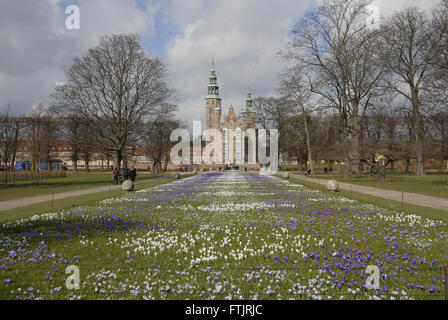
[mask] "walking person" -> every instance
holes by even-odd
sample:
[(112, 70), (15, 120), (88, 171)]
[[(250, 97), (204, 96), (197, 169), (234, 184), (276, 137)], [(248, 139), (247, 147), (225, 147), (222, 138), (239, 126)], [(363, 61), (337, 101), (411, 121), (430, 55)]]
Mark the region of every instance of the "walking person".
[(130, 180), (134, 183), (135, 179), (137, 175), (136, 173), (136, 169), (134, 168), (132, 168), (129, 172), (129, 176)]
[(129, 176), (129, 172), (127, 168), (124, 168), (123, 171), (123, 176), (124, 180), (128, 180)]
[(113, 173), (114, 185), (118, 185), (119, 183), (118, 184), (119, 175), (119, 171), (117, 167), (116, 166), (113, 170)]

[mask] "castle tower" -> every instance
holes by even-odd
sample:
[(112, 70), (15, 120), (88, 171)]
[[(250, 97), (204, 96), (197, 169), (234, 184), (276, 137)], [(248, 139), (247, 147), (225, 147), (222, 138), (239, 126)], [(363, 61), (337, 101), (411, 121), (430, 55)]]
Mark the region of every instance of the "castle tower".
[(220, 122), (221, 118), (221, 99), (219, 96), (219, 87), (217, 83), (217, 78), (214, 66), (214, 61), (212, 61), (212, 67), (208, 87), (208, 94), (206, 98), (206, 112), (205, 116), (206, 120), (206, 129), (219, 129)]
[(253, 128), (255, 129), (255, 120), (256, 114), (255, 110), (253, 106), (253, 101), (251, 95), (250, 89), (248, 89), (248, 91), (246, 99), (246, 104), (245, 108), (242, 113), (243, 115), (243, 121), (244, 129)]

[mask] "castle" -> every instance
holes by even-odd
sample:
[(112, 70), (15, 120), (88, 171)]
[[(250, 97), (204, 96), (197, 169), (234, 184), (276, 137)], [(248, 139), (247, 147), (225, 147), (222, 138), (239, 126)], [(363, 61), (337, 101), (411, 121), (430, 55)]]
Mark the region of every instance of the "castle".
[[(232, 165), (236, 163), (236, 159), (240, 159), (240, 150), (237, 146), (235, 136), (233, 139), (233, 155), (226, 155), (229, 151), (228, 147), (229, 143), (228, 139), (226, 139), (226, 131), (231, 130), (235, 130), (237, 133), (240, 129), (243, 132), (250, 128), (256, 129), (255, 123), (256, 113), (254, 108), (250, 90), (247, 93), (245, 108), (243, 109), (241, 117), (238, 117), (235, 113), (233, 106), (230, 106), (228, 114), (226, 116), (222, 111), (221, 99), (219, 95), (219, 87), (217, 82), (217, 78), (214, 66), (214, 62), (212, 62), (212, 67), (208, 87), (208, 94), (206, 98), (205, 117), (206, 129), (215, 129), (221, 131), (223, 138), (223, 163), (225, 164)], [(258, 167), (258, 165), (249, 165), (245, 163), (245, 167)], [(244, 159), (247, 159), (247, 148), (244, 148), (245, 152)], [(241, 142), (247, 144), (247, 142)]]

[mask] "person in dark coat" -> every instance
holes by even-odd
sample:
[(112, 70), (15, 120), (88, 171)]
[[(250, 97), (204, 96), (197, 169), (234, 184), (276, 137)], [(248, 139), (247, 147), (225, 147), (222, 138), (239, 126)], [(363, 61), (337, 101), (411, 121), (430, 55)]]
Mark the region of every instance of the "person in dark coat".
[(123, 176), (124, 180), (128, 180), (129, 176), (129, 170), (126, 168), (124, 168), (123, 171)]
[(132, 182), (134, 182), (137, 175), (136, 173), (136, 169), (134, 168), (132, 168), (129, 172), (129, 178), (130, 178)]

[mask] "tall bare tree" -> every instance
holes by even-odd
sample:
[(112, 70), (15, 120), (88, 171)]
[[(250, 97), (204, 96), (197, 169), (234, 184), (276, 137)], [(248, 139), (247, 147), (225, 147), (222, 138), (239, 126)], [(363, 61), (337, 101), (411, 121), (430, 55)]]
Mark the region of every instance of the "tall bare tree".
[(429, 80), (429, 93), (431, 101), (443, 109), (439, 111), (443, 112), (447, 110), (448, 98), (448, 24), (448, 0), (442, 0), (440, 4), (433, 12), (433, 24), (435, 33), (441, 35), (441, 41), (439, 42), (437, 52), (432, 67), (433, 76)]
[(171, 147), (175, 144), (169, 140), (172, 131), (180, 127), (180, 122), (175, 118), (174, 114), (177, 109), (177, 105), (163, 104), (156, 108), (152, 114), (151, 118), (145, 125), (145, 144), (147, 152), (149, 153), (153, 160), (153, 172), (159, 172), (162, 168), (162, 160), (164, 160), (165, 165), (163, 170), (166, 171), (170, 158), (169, 158)]
[(285, 97), (275, 98), (277, 97), (256, 97), (254, 100), (254, 106), (257, 110), (256, 121), (261, 127), (267, 131), (267, 135), (269, 135), (269, 129), (273, 128), (277, 129), (280, 137), (282, 137), (278, 142), (278, 148), (281, 153), (285, 154), (290, 146), (289, 143), (287, 126), (291, 123), (290, 119), (293, 115), (293, 107), (294, 103), (289, 99)]
[(426, 17), (425, 13), (416, 7), (410, 7), (394, 13), (382, 24), (380, 33), (382, 40), (381, 46), (377, 49), (381, 56), (380, 60), (389, 74), (384, 81), (386, 88), (393, 91), (407, 99), (411, 103), (412, 112), (413, 128), (417, 162), (416, 175), (420, 176), (424, 175), (423, 143), (422, 120), (422, 104), (421, 97), (423, 92), (429, 88), (428, 84), (430, 80), (434, 75), (431, 71), (431, 65), (436, 62), (439, 45), (443, 37), (441, 32), (436, 32), (432, 21)]
[[(350, 151), (346, 156), (346, 164), (351, 160), (353, 164), (352, 170), (356, 174), (360, 173), (359, 126), (360, 119), (369, 105), (369, 101), (372, 91), (382, 74), (381, 69), (377, 68), (375, 63), (376, 57), (375, 53), (378, 31), (368, 27), (366, 23), (367, 7), (371, 1), (363, 0), (330, 0), (304, 16), (295, 26), (293, 30), (294, 40), (285, 54), (286, 58), (300, 61), (310, 70), (314, 73), (312, 91), (318, 94), (324, 98), (324, 105), (336, 109), (340, 116), (346, 141), (351, 141), (352, 147)], [(351, 174), (346, 166), (345, 175)]]
[(141, 135), (138, 129), (138, 123), (148, 116), (155, 107), (167, 101), (174, 92), (168, 86), (166, 69), (164, 63), (159, 59), (148, 54), (140, 45), (138, 36), (134, 34), (128, 35), (115, 35), (102, 37), (98, 46), (90, 49), (85, 56), (75, 58), (73, 63), (66, 71), (66, 84), (57, 87), (53, 95), (56, 104), (66, 108), (94, 123), (97, 141), (106, 150), (113, 152), (115, 167), (120, 168), (123, 155), (127, 146), (135, 141), (135, 136)]
[(14, 166), (19, 138), (24, 126), (24, 120), (22, 116), (12, 115), (10, 111), (10, 104), (8, 104), (3, 107), (2, 113), (0, 115), (0, 159), (7, 168), (10, 168)]
[(295, 102), (295, 107), (291, 112), (302, 114), (302, 123), (305, 134), (308, 161), (310, 170), (313, 172), (313, 162), (310, 133), (308, 126), (308, 114), (312, 111), (310, 97), (311, 99), (311, 91), (309, 87), (309, 82), (306, 76), (306, 70), (303, 65), (299, 64), (287, 69), (281, 76), (280, 92), (291, 99)]
[(26, 116), (26, 133), (29, 145), (31, 156), (32, 171), (36, 171), (39, 167), (41, 161), (45, 161), (48, 165), (48, 169), (51, 170), (51, 162), (53, 154), (52, 146), (54, 141), (57, 139), (57, 129), (58, 123), (54, 117), (54, 115), (47, 107), (42, 104), (34, 105), (32, 112)]

